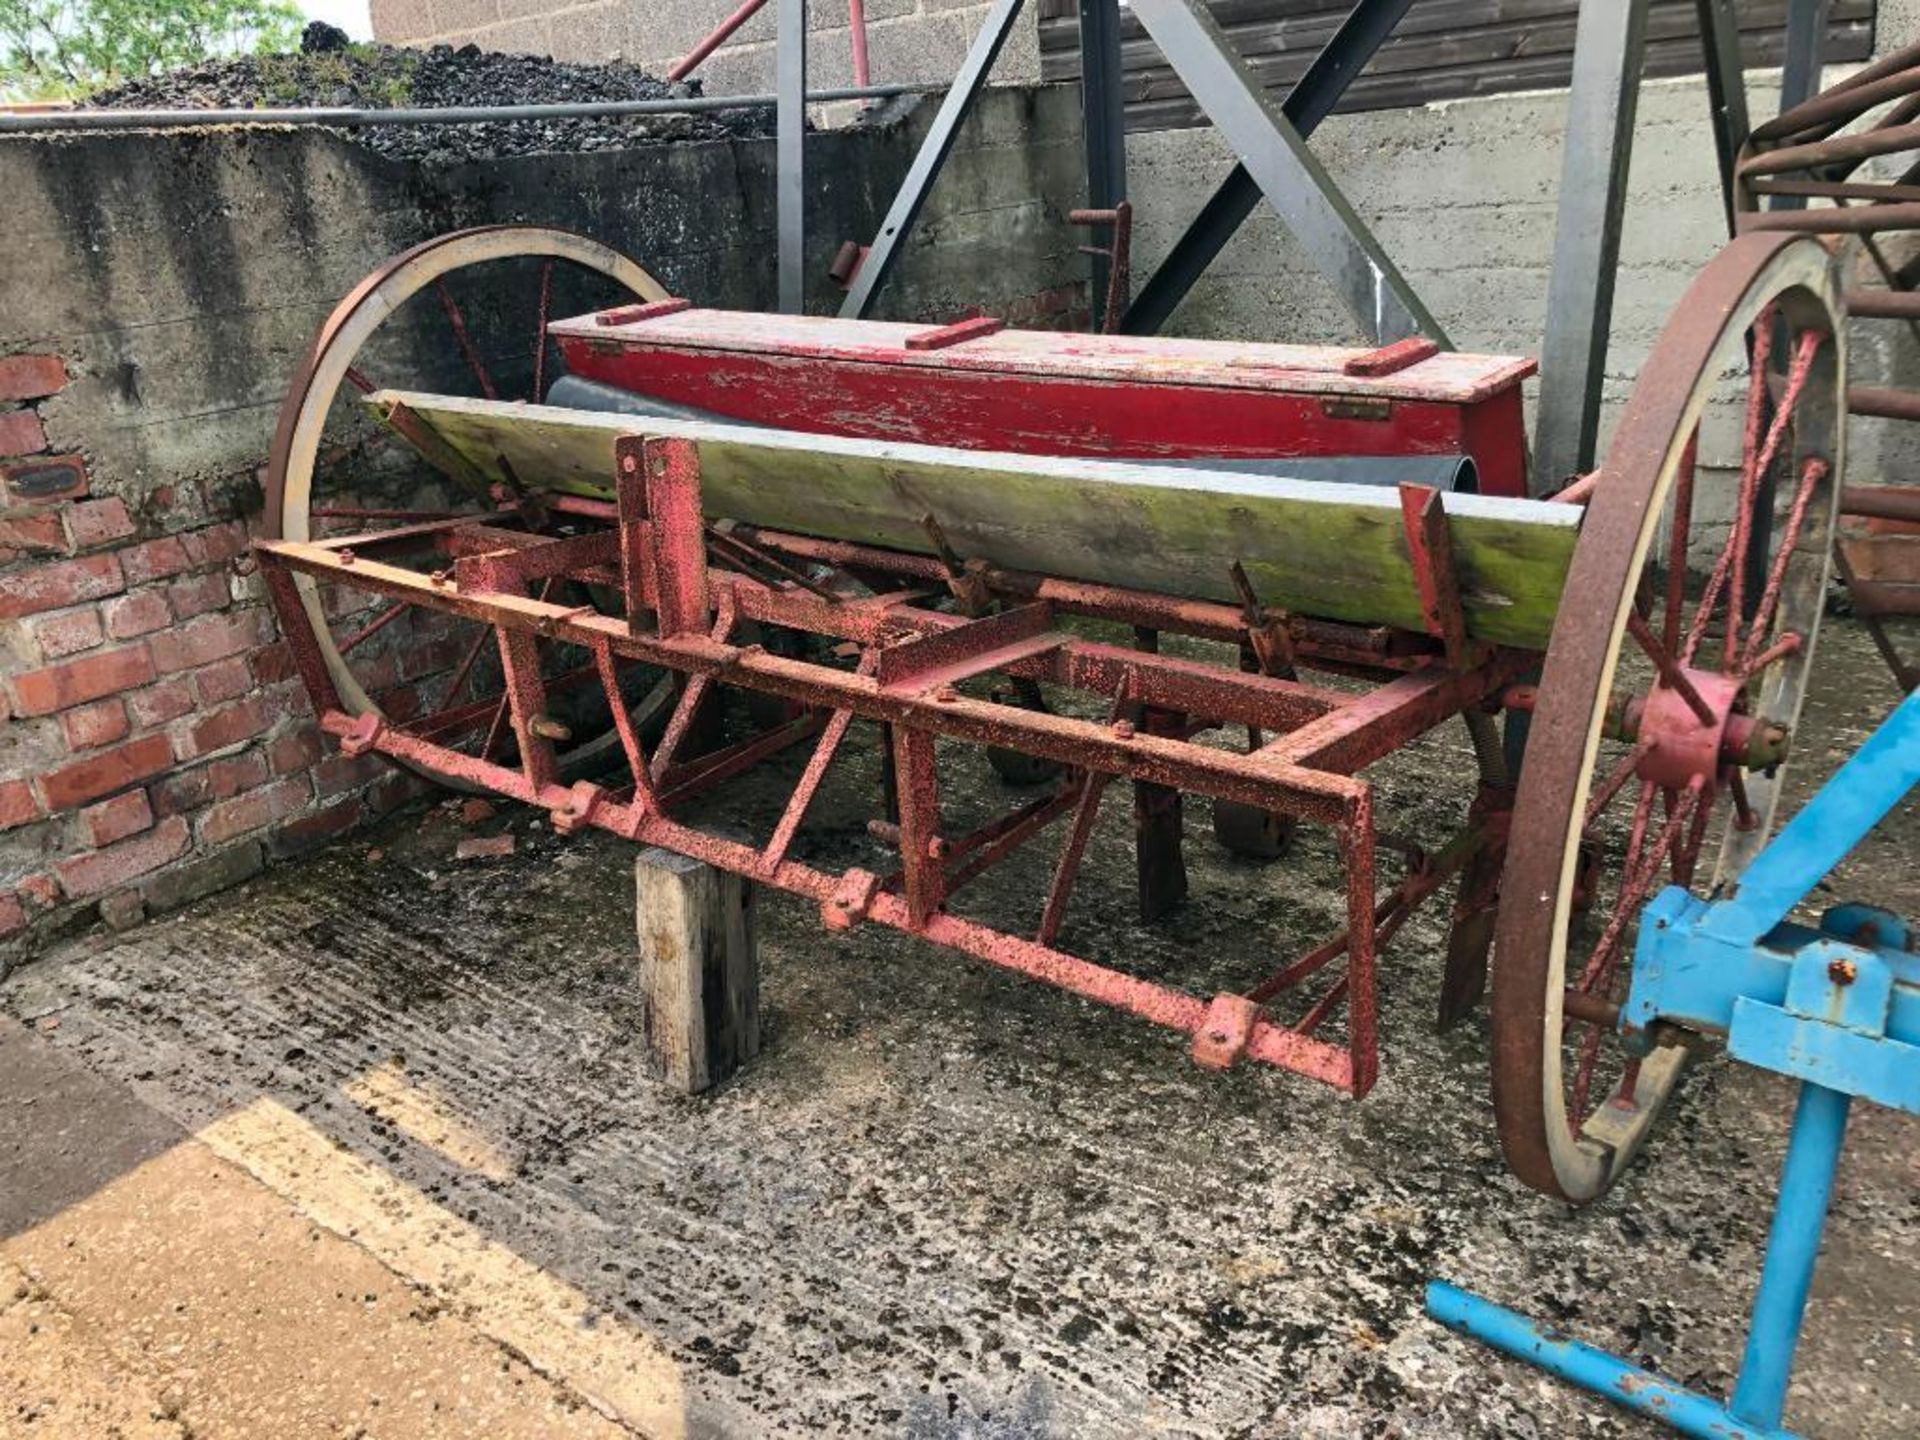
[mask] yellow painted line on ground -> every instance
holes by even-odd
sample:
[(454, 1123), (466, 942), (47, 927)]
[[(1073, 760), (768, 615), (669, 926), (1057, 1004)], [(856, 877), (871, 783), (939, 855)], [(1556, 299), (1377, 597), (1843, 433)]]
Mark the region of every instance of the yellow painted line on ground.
[(371, 1114), (397, 1128), (460, 1167), (502, 1182), (511, 1179), (515, 1168), (492, 1140), (467, 1121), (443, 1096), (408, 1075), (397, 1063), (387, 1062), (356, 1077), (343, 1087), (346, 1095)]
[(679, 1366), (657, 1340), (591, 1304), (582, 1292), (528, 1261), (418, 1191), (335, 1141), (277, 1102), (264, 1097), (196, 1132), (211, 1150), (285, 1198), (315, 1223), (350, 1239), (394, 1271), (442, 1301), (477, 1329), (520, 1354), (533, 1368), (572, 1389), (603, 1414), (654, 1440), (683, 1440), (688, 1426)]
[(336, 1202), (324, 1223), (240, 1164), (190, 1137), (139, 1163), (46, 1219), (0, 1241), (0, 1434), (28, 1433), (54, 1440), (302, 1440), (364, 1435), (422, 1440), (626, 1440), (648, 1431), (603, 1411), (600, 1404), (461, 1312), (497, 1319), (485, 1304), (448, 1304), (364, 1243), (332, 1228), (355, 1211)]

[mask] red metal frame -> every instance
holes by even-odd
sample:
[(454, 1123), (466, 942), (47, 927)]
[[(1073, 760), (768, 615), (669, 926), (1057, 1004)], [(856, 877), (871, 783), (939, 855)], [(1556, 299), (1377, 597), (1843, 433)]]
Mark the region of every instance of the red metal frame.
[[(261, 567), (323, 728), (350, 754), (380, 753), (431, 774), (544, 807), (561, 833), (589, 825), (686, 854), (816, 901), (831, 930), (869, 921), (902, 930), (1192, 1035), (1196, 1059), (1216, 1067), (1250, 1055), (1363, 1096), (1378, 1076), (1377, 953), (1412, 911), (1458, 872), (1498, 866), (1508, 796), (1484, 794), (1461, 833), (1431, 857), (1411, 850), (1407, 875), (1379, 898), (1371, 785), (1355, 773), (1456, 713), (1492, 705), (1539, 657), (1463, 645), (1444, 545), (1434, 546), (1424, 491), (1406, 498), (1432, 635), (1343, 625), (1082, 583), (739, 527), (716, 531), (701, 508), (698, 450), (688, 441), (630, 436), (617, 444), (616, 504), (572, 506), (571, 524), (603, 527), (559, 539), (511, 529), (510, 512), (305, 543), (260, 542)], [(1134, 780), (1137, 807), (1172, 801), (1157, 843), (1178, 849), (1178, 795), (1189, 791), (1334, 828), (1346, 870), (1346, 930), (1243, 992), (1206, 999), (1079, 959), (1054, 945), (1103, 793), (1115, 777)], [(296, 587), (300, 573), (492, 625), (506, 682), (502, 699), (401, 723), (343, 708)], [(854, 718), (881, 723), (889, 740), (897, 815), (872, 827), (900, 852), (894, 872), (830, 871), (790, 859), (791, 844)], [(1064, 766), (1055, 789), (966, 835), (948, 835), (942, 822), (936, 738), (1011, 749)], [(950, 913), (948, 898), (1063, 817), (1070, 821), (1036, 930), (1015, 935)], [(790, 746), (811, 741), (814, 749), (768, 841), (759, 847), (689, 826), (674, 811)], [(548, 701), (559, 684), (598, 683), (605, 691), (633, 779), (624, 789), (559, 781)], [(686, 739), (715, 684), (789, 701), (790, 719), (724, 749), (680, 759)], [(660, 665), (684, 677), (674, 715), (649, 756), (620, 702), (620, 662)], [(988, 673), (1079, 690), (1107, 700), (1106, 720), (1083, 720), (961, 690)], [(1156, 653), (1150, 644), (1160, 630), (1232, 641), (1288, 661), (1244, 671)], [(781, 655), (736, 638), (744, 621), (820, 636), (824, 659)], [(1100, 643), (1054, 627), (1064, 613), (1133, 623), (1148, 649)], [(624, 615), (554, 602), (553, 584), (568, 578), (612, 588), (624, 597)], [(1268, 1008), (1345, 955), (1346, 967), (1289, 1023)], [(542, 675), (540, 648), (557, 641), (582, 648), (592, 663), (558, 680)], [(1294, 665), (1372, 678), (1364, 692), (1323, 688), (1294, 678)], [(809, 563), (856, 571), (877, 593), (844, 593), (804, 574)], [(1254, 739), (1245, 754), (1197, 742), (1201, 732), (1243, 726)], [(493, 758), (510, 725), (518, 763)], [(455, 745), (490, 720), (478, 753)], [(1344, 1009), (1344, 1039), (1319, 1033)]]

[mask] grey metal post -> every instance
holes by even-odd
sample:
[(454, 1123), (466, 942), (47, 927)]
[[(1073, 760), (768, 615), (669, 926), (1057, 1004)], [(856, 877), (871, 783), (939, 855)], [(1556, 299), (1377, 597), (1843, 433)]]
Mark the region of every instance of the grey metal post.
[(1735, 229), (1734, 166), (1751, 127), (1739, 43), (1735, 0), (1695, 0), (1704, 58), (1712, 125), (1730, 236)]
[(800, 313), (805, 306), (805, 201), (804, 138), (806, 115), (807, 47), (806, 0), (779, 0), (776, 52), (777, 257), (778, 301), (781, 312)]
[(948, 156), (973, 101), (1004, 44), (1022, 8), (1023, 0), (998, 0), (981, 27), (946, 96), (857, 273), (839, 312), (843, 318), (864, 318), (897, 259), (898, 254)]
[[(1127, 198), (1123, 77), (1120, 37), (1121, 25), (1118, 0), (1080, 0), (1079, 11), (1083, 121), (1087, 174), (1087, 203), (1090, 208), (1111, 209)], [(1102, 329), (1110, 266), (1109, 256), (1096, 250), (1091, 259), (1091, 307), (1094, 329)]]
[(1550, 493), (1593, 466), (1647, 18), (1647, 0), (1606, 0), (1579, 7), (1542, 359), (1540, 400), (1530, 487), (1536, 494)]
[(1177, 74), (1208, 115), (1279, 216), (1335, 288), (1367, 337), (1379, 344), (1422, 332), (1446, 345), (1442, 330), (1312, 153), (1279, 105), (1245, 66), (1201, 0), (1132, 0), (1131, 8)]

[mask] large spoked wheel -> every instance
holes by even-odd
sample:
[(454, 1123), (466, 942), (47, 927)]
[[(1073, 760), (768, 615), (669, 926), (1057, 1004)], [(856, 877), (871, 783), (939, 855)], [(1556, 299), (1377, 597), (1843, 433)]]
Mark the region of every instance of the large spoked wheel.
[[(1514, 1171), (1532, 1187), (1580, 1205), (1601, 1196), (1628, 1165), (1675, 1088), (1687, 1057), (1682, 1036), (1623, 1037), (1613, 1018), (1628, 989), (1641, 909), (1666, 884), (1705, 891), (1736, 878), (1767, 838), (1824, 604), (1842, 463), (1845, 389), (1838, 285), (1826, 250), (1811, 239), (1756, 234), (1733, 242), (1694, 282), (1647, 361), (1597, 476), (1537, 692), (1501, 891), (1493, 976), (1493, 1088), (1501, 1144)], [(1730, 454), (1732, 475), (1710, 476), (1709, 463)]]
[[(404, 446), (384, 444), (359, 397), (386, 388), (539, 402), (553, 368), (545, 329), (549, 317), (666, 298), (666, 290), (640, 266), (604, 245), (572, 233), (529, 226), (496, 226), (445, 234), (392, 258), (349, 292), (322, 325), (282, 404), (266, 483), (268, 534), (292, 542), (382, 532), (462, 517), (508, 527), (567, 534), (568, 519), (509, 495), (480, 493), (427, 466)], [(351, 712), (436, 728), (436, 737), (474, 753), (504, 759), (514, 744), (490, 630), (483, 625), (301, 575), (300, 593), (342, 705)], [(590, 772), (617, 751), (617, 737), (599, 685), (582, 683), (586, 659), (555, 645), (541, 659), (570, 723), (555, 752), (561, 775)], [(621, 692), (639, 722), (664, 714), (673, 692), (665, 677), (629, 675)], [(613, 597), (584, 592), (553, 599), (576, 603), (613, 604)], [(428, 548), (395, 561), (418, 566), (436, 563)]]

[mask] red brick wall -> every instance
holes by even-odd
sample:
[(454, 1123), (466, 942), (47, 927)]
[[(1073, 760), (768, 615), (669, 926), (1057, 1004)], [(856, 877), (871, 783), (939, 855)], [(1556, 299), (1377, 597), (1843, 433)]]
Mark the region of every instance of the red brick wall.
[(57, 355), (0, 356), (0, 717), (7, 735), (0, 747), (0, 968), (46, 939), (99, 917), (117, 927), (200, 896), (334, 837), (413, 794), (413, 782), (374, 759), (347, 760), (323, 746), (250, 562), (247, 518), (211, 519), (259, 489), (251, 476), (159, 486), (141, 498), (137, 514), (118, 496), (94, 493), (84, 455), (51, 453), (38, 406), (68, 385), (67, 368)]

